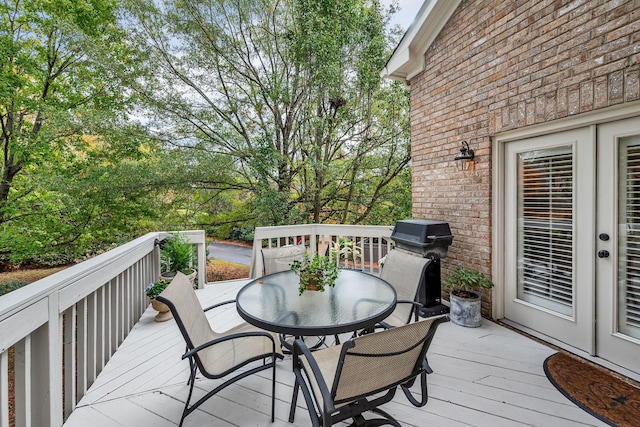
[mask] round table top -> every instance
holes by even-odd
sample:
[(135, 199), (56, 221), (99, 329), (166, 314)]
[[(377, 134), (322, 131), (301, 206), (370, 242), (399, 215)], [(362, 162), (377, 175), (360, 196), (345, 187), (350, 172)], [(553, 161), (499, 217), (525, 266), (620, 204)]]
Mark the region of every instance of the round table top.
[(324, 291), (305, 291), (301, 296), (298, 291), (299, 279), (297, 274), (289, 270), (272, 274), (253, 280), (242, 288), (236, 298), (236, 305), (239, 315), (248, 322), (265, 330), (297, 336), (322, 335), (331, 335), (354, 331), (372, 326), (385, 318), (394, 310), (396, 302), (396, 293), (394, 288), (386, 281), (376, 276), (356, 270), (340, 270), (335, 286)]

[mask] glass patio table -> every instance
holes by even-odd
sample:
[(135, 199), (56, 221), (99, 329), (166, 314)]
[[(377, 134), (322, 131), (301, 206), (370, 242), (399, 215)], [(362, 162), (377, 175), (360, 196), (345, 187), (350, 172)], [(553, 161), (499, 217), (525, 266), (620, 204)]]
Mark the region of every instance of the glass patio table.
[(396, 293), (394, 288), (386, 281), (376, 276), (359, 271), (346, 269), (340, 270), (334, 288), (326, 288), (324, 292), (306, 290), (301, 296), (298, 291), (299, 281), (298, 275), (289, 270), (261, 277), (250, 282), (241, 289), (236, 298), (236, 305), (239, 315), (249, 323), (260, 328), (281, 334), (291, 335), (295, 337), (333, 335), (365, 329), (372, 327), (378, 322), (384, 319), (394, 310), (396, 303)]

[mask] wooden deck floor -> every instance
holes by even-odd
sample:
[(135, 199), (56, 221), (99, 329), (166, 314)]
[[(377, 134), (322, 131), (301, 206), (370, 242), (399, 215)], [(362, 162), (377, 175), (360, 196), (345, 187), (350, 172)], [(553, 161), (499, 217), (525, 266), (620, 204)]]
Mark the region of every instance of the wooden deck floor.
[[(602, 426), (606, 425), (571, 403), (548, 381), (543, 371), (543, 362), (554, 350), (497, 324), (484, 320), (481, 328), (473, 329), (460, 327), (449, 322), (439, 328), (428, 354), (430, 364), (435, 372), (429, 376), (429, 402), (424, 408), (414, 408), (400, 392), (385, 408), (405, 426)], [(178, 423), (187, 394), (188, 362), (180, 359), (185, 346), (174, 321), (159, 323), (153, 322), (154, 311), (149, 307), (64, 425), (68, 427), (137, 426), (174, 426)], [(269, 371), (246, 378), (213, 397), (185, 420), (184, 426), (308, 426), (310, 422), (301, 397), (294, 424), (287, 423), (288, 413), (294, 379), (289, 356), (279, 363), (277, 370), (276, 403), (276, 423), (270, 423), (270, 386)], [(204, 306), (234, 298), (243, 281), (211, 284), (197, 292)], [(225, 310), (217, 310), (211, 319), (216, 329), (223, 330), (240, 321), (233, 304)], [(195, 398), (199, 397), (211, 388), (216, 381), (201, 379), (196, 382)]]

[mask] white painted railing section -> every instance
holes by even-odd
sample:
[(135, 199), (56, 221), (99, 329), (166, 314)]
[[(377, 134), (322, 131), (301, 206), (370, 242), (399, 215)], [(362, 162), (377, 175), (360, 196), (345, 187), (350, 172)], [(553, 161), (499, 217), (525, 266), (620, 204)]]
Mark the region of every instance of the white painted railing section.
[[(168, 234), (163, 232), (148, 234), (115, 249), (0, 297), (0, 427), (8, 427), (11, 420), (17, 426), (60, 426), (70, 414), (102, 369), (143, 313), (149, 303), (143, 291), (148, 284), (158, 279), (160, 272), (159, 249), (156, 243)], [(203, 231), (182, 232), (189, 241), (196, 245), (198, 258), (198, 283), (201, 288), (206, 282), (206, 266), (205, 239)], [(14, 397), (13, 402), (15, 420), (9, 418), (9, 374), (11, 364), (13, 368)], [(8, 362), (12, 353), (13, 363)]]
[[(375, 273), (378, 268), (378, 260), (384, 256), (391, 248), (392, 244), (390, 237), (394, 226), (372, 226), (317, 224), (304, 224), (300, 225), (265, 227), (257, 227), (255, 231), (250, 278), (255, 278), (263, 275), (263, 267), (262, 248), (270, 248), (296, 244), (305, 244), (310, 255), (317, 253), (332, 256), (340, 266)], [(351, 249), (341, 251), (337, 249), (346, 247)]]

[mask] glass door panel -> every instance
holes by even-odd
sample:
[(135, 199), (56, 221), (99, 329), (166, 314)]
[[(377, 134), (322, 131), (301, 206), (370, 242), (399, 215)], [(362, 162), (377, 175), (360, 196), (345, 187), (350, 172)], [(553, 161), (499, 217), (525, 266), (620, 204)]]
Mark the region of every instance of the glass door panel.
[(635, 136), (620, 138), (619, 149), (619, 167), (618, 248), (618, 293), (617, 297), (618, 319), (618, 332), (640, 339), (640, 136)]
[(573, 192), (574, 185), (573, 154), (571, 145), (543, 150), (533, 150), (518, 154), (518, 273), (518, 288), (517, 295), (519, 299), (563, 315), (572, 316), (573, 312)]

